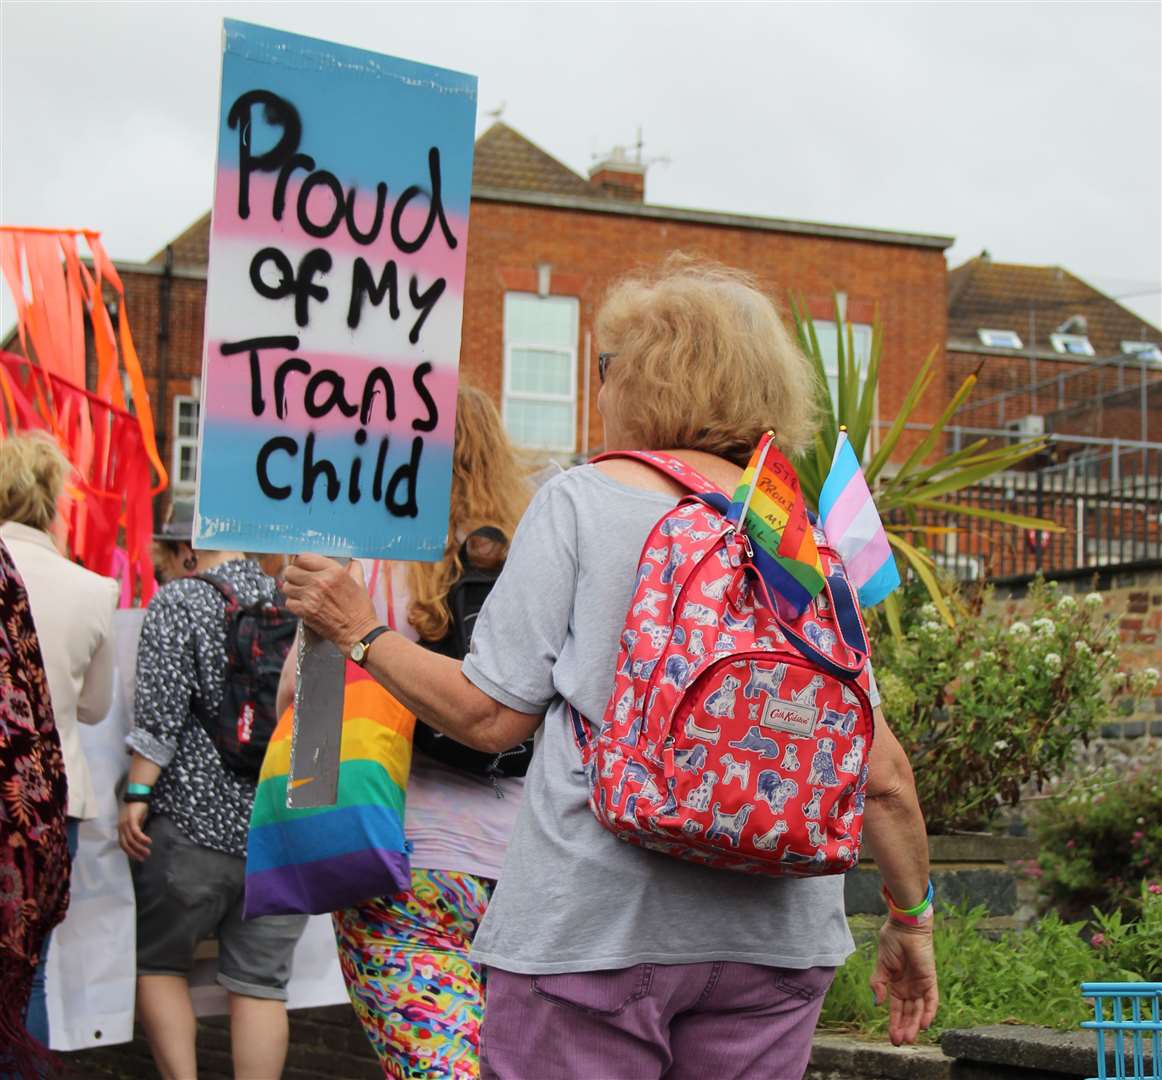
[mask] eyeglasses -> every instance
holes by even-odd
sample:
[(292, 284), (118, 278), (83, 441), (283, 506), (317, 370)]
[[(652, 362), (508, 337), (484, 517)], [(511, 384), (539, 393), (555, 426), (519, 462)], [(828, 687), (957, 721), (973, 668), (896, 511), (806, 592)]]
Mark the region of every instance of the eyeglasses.
[(619, 354), (612, 352), (603, 352), (598, 354), (598, 366), (599, 382), (604, 383), (606, 379), (606, 375), (609, 362)]

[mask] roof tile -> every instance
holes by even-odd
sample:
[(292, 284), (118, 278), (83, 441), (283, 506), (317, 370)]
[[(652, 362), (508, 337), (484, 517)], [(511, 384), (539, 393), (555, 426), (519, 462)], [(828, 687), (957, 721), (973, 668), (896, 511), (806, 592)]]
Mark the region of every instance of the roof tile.
[[(475, 186), (599, 199), (608, 197), (606, 192), (594, 186), (509, 126), (498, 120), (479, 136), (475, 145), (473, 180)], [(208, 262), (210, 216), (208, 212), (172, 241), (175, 267), (205, 267)], [(165, 251), (164, 247), (149, 260), (152, 265), (164, 264)]]
[(1162, 342), (1162, 332), (1113, 299), (1061, 267), (998, 263), (983, 254), (950, 271), (947, 278), (948, 310), (948, 335), (950, 340), (978, 342), (977, 330), (982, 328), (1015, 330), (1027, 348), (1030, 344), (1030, 311), (1032, 315), (1035, 348), (1052, 352), (1051, 334), (1070, 317), (1081, 314), (1086, 319), (1088, 335), (1098, 357), (1119, 355), (1123, 339)]

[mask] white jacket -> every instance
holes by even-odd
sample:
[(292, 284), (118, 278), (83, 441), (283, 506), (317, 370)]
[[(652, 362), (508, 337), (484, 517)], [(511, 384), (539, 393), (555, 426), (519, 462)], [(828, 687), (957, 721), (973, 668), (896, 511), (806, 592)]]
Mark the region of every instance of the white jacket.
[(89, 772), (82, 750), (77, 723), (95, 724), (105, 718), (111, 704), (115, 653), (112, 636), (112, 618), (118, 599), (118, 583), (83, 568), (60, 555), (48, 533), (11, 521), (0, 527), (0, 534), (25, 585), (45, 665), (55, 720), (62, 747), (68, 785), (68, 816), (89, 819), (98, 813)]

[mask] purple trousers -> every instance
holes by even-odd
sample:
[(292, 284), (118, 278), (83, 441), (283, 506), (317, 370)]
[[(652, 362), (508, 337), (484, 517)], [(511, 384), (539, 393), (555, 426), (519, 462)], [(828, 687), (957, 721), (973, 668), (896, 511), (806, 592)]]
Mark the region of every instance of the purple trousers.
[(676, 965), (645, 964), (609, 971), (529, 976), (488, 968), (481, 1048), (481, 1074), (484, 1080), (779, 1080), (801, 1080), (807, 1066), (814, 1029), (835, 968), (795, 970), (724, 961)]

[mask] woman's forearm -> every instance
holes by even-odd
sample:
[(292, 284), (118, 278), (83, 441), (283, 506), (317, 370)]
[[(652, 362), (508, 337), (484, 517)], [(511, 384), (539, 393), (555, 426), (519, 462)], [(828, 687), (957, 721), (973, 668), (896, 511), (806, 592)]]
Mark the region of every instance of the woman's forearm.
[[(502, 752), (521, 743), (533, 733), (543, 717), (510, 709), (486, 695), (464, 677), (459, 662), (419, 646), (394, 631), (376, 636), (365, 654), (364, 667), (391, 694), (422, 721), (462, 743), (484, 751)], [(284, 588), (289, 610), (349, 656), (353, 646), (376, 628), (379, 621), (365, 589), (358, 561), (344, 568), (324, 557), (308, 554), (297, 556), (286, 570)]]
[(364, 666), (370, 674), (419, 719), (461, 743), (489, 752), (501, 752), (519, 744), (532, 734), (541, 721), (541, 716), (522, 713), (504, 706), (481, 691), (463, 675), (460, 662), (419, 646), (397, 633), (386, 633), (377, 638), (369, 648)]
[(903, 908), (913, 907), (924, 899), (929, 878), (929, 859), (925, 825), (913, 786), (896, 792), (868, 798), (865, 807), (864, 832), (884, 883), (896, 903)]
[(926, 830), (908, 757), (887, 722), (881, 709), (876, 709), (876, 733), (869, 759), (870, 771), (865, 802), (864, 833), (885, 884), (897, 905), (908, 909), (924, 900), (928, 884), (929, 866)]
[(132, 755), (128, 772), (128, 782), (141, 784), (152, 787), (160, 776), (162, 771), (162, 767), (135, 751)]

